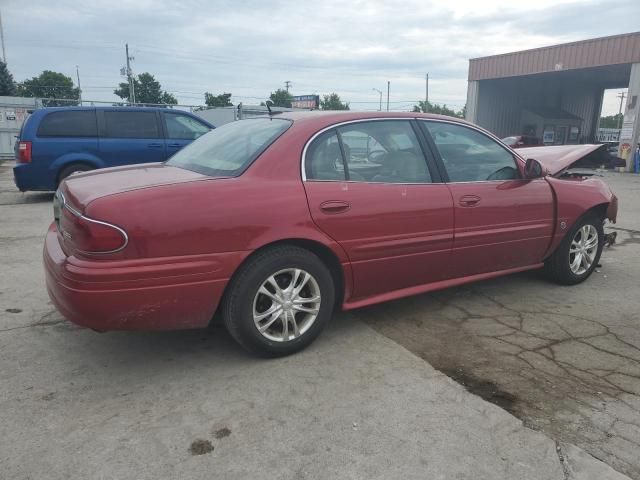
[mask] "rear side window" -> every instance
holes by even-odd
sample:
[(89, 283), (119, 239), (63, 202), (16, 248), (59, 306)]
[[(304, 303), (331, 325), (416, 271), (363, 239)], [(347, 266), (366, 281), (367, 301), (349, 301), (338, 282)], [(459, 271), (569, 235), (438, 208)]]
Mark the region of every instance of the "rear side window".
[(37, 131), (37, 135), (41, 137), (97, 137), (96, 115), (95, 111), (91, 110), (86, 111), (69, 111), (53, 112), (46, 115), (42, 120)]
[(159, 138), (161, 137), (157, 121), (156, 112), (142, 112), (134, 111), (130, 112), (124, 111), (104, 111), (105, 129), (105, 136), (112, 138)]
[(322, 134), (311, 144), (307, 153), (305, 166), (306, 170), (306, 178), (315, 180), (333, 180), (344, 181), (346, 178), (343, 159), (336, 131), (332, 130)]

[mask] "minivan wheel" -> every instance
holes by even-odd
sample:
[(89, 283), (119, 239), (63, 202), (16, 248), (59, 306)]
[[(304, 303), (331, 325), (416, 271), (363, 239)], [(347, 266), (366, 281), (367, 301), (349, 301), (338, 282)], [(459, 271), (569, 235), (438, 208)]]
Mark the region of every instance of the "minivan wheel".
[(316, 339), (328, 322), (333, 311), (335, 295), (333, 279), (328, 269), (316, 255), (304, 249), (294, 246), (278, 246), (260, 252), (240, 267), (229, 286), (222, 305), (222, 317), (228, 332), (250, 353), (261, 356), (272, 357), (288, 355), (303, 349)]
[(60, 183), (66, 178), (71, 175), (75, 173), (89, 171), (95, 169), (89, 165), (83, 164), (72, 164), (65, 167), (60, 171), (58, 179), (58, 183)]
[(589, 277), (598, 264), (604, 244), (604, 232), (602, 218), (594, 214), (590, 214), (581, 219), (565, 237), (553, 255), (547, 260), (545, 267), (551, 279), (561, 284), (570, 285), (581, 283)]

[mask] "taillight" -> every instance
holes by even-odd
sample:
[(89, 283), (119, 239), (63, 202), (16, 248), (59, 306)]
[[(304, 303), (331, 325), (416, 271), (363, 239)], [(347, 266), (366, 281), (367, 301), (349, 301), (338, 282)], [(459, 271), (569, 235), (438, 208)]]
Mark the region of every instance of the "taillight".
[(30, 163), (32, 159), (32, 141), (20, 141), (18, 145), (18, 154), (17, 163)]
[(63, 207), (58, 226), (60, 232), (65, 240), (71, 242), (74, 247), (83, 253), (96, 254), (113, 253), (123, 249), (126, 245), (128, 240), (125, 231), (114, 225), (87, 217), (66, 206), (67, 207)]

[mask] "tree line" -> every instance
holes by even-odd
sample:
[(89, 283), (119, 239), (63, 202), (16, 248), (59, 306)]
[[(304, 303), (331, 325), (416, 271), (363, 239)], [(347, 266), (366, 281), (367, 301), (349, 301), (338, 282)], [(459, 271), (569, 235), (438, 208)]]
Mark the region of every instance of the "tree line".
[[(5, 63), (0, 61), (0, 96), (10, 96), (33, 97), (41, 98), (44, 106), (70, 106), (79, 104), (80, 96), (80, 89), (74, 85), (73, 79), (63, 73), (47, 70), (43, 71), (40, 75), (20, 82), (15, 82)], [(149, 72), (144, 72), (134, 77), (133, 81), (136, 104), (159, 105), (175, 105), (179, 102), (173, 94), (162, 89), (160, 82)], [(413, 112), (426, 112), (459, 117), (464, 117), (466, 107), (459, 111), (455, 111), (445, 106), (421, 101), (413, 107)], [(344, 102), (336, 92), (321, 96), (319, 108), (323, 110), (350, 110), (349, 102)], [(267, 105), (288, 108), (292, 107), (293, 97), (290, 92), (285, 89), (276, 89), (262, 105)], [(204, 92), (204, 104), (209, 107), (227, 107), (234, 106), (231, 100), (232, 94), (227, 92), (219, 94)], [(113, 93), (123, 100), (122, 105), (128, 101), (130, 87), (128, 82), (122, 82), (115, 88)]]

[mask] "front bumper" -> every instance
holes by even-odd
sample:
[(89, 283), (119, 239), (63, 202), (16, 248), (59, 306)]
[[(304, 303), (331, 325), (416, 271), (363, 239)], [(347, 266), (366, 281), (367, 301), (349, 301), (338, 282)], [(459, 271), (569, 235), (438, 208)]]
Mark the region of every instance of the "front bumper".
[(73, 323), (100, 331), (115, 330), (168, 330), (206, 327), (213, 316), (228, 280), (225, 272), (231, 268), (238, 255), (227, 254), (192, 257), (169, 257), (165, 259), (137, 260), (82, 260), (72, 256), (67, 257), (61, 248), (56, 227), (53, 223), (47, 233), (43, 252), (46, 282), (48, 293), (56, 308)]

